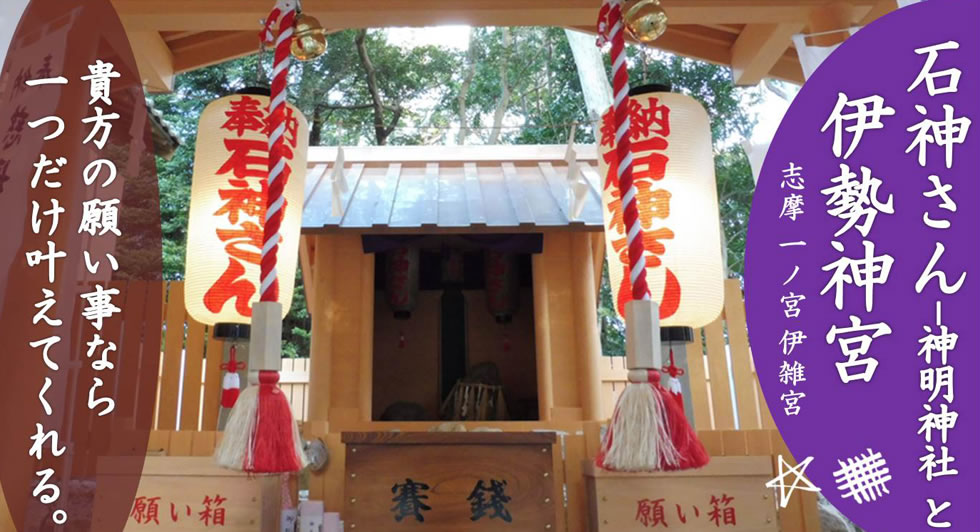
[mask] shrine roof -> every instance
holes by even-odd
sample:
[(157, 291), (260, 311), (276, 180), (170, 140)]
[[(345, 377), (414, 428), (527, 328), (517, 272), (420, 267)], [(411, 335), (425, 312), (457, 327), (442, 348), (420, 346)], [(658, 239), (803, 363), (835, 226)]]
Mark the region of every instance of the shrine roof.
[[(562, 229), (599, 231), (603, 229), (601, 182), (597, 166), (595, 146), (575, 145), (576, 163), (582, 176), (580, 197), (584, 202), (579, 214), (572, 213), (572, 194), (568, 183), (569, 167), (565, 160), (566, 145), (535, 145), (531, 146), (486, 146), (440, 147), (414, 146), (344, 148), (344, 176), (348, 191), (341, 193), (335, 185), (333, 168), (337, 159), (337, 148), (310, 147), (302, 225), (304, 233), (349, 231), (353, 232), (418, 233), (443, 232), (527, 232)], [(335, 187), (339, 197), (338, 213), (334, 211)]]

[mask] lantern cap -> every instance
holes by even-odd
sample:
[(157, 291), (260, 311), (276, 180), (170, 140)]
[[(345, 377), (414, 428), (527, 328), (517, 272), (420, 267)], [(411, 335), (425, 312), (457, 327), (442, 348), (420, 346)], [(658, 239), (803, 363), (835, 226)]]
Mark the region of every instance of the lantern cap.
[(692, 327), (682, 326), (661, 326), (660, 331), (661, 342), (666, 342), (689, 343), (694, 341), (694, 331)]
[(673, 88), (671, 84), (667, 83), (651, 83), (632, 87), (629, 92), (629, 96), (636, 96), (650, 93), (663, 92), (673, 92)]
[(214, 338), (231, 340), (242, 339), (250, 339), (250, 330), (251, 328), (249, 324), (231, 323), (218, 323), (214, 325)]
[(241, 89), (235, 91), (235, 95), (253, 95), (271, 97), (271, 90), (269, 87), (255, 86), (248, 86)]

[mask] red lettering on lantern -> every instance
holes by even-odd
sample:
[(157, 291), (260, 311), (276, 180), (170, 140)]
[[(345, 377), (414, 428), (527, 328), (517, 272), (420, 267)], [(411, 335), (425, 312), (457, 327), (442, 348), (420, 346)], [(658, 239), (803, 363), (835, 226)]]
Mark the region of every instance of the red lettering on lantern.
[(222, 242), (226, 242), (225, 251), (231, 256), (252, 264), (260, 264), (263, 241), (263, 228), (252, 222), (245, 222), (239, 227), (228, 229), (220, 229), (216, 231), (218, 237)]
[[(299, 123), (292, 108), (287, 106), (286, 109), (286, 116), (284, 122), (284, 135), (287, 145), (283, 155), (288, 159), (292, 159), (293, 155), (290, 148), (295, 148), (297, 144)], [(271, 116), (266, 114), (265, 123), (263, 130), (264, 135), (268, 136), (272, 135)], [(267, 106), (265, 110), (268, 114), (269, 109)]]
[[(648, 104), (645, 109), (640, 102), (634, 99), (629, 100), (628, 108), (630, 117), (630, 136), (632, 140), (650, 136), (651, 134), (669, 137), (670, 133), (670, 123), (669, 118), (670, 108), (661, 104), (657, 98), (648, 99)], [(608, 111), (603, 117), (602, 124), (600, 131), (602, 145), (612, 147), (615, 143), (616, 128), (613, 113)]]
[[(665, 268), (665, 284), (661, 300), (659, 306), (659, 315), (660, 319), (665, 319), (675, 314), (679, 308), (681, 299), (681, 286), (676, 276), (669, 268)], [(632, 299), (631, 285), (628, 266), (623, 265), (622, 279), (617, 294), (617, 307), (621, 315), (625, 315), (625, 304)]]
[[(662, 257), (667, 249), (663, 241), (674, 239), (675, 235), (670, 227), (658, 227), (653, 230), (655, 219), (666, 220), (670, 214), (670, 200), (672, 195), (667, 188), (655, 188), (655, 184), (665, 180), (669, 159), (665, 153), (668, 147), (671, 128), (669, 107), (656, 98), (652, 98), (643, 103), (637, 100), (629, 100), (631, 150), (633, 161), (632, 169), (637, 196), (637, 207), (644, 232), (643, 243), (647, 256), (647, 269), (663, 267)], [(632, 299), (629, 271), (628, 248), (617, 171), (619, 161), (614, 147), (616, 130), (612, 111), (603, 116), (600, 132), (600, 143), (606, 150), (602, 155), (608, 167), (604, 188), (613, 199), (605, 205), (611, 215), (608, 225), (610, 231), (623, 237), (612, 241), (611, 245), (622, 265), (622, 279), (617, 291), (617, 303), (620, 313), (624, 313), (625, 303)], [(660, 318), (664, 319), (675, 314), (679, 308), (681, 299), (681, 284), (670, 268), (665, 268), (665, 286), (660, 302)]]
[(206, 308), (217, 315), (229, 300), (234, 299), (236, 311), (242, 316), (251, 317), (250, 300), (257, 290), (256, 286), (247, 279), (243, 278), (246, 268), (237, 260), (229, 257), (229, 264), (222, 276), (204, 293), (204, 303)]
[(238, 137), (242, 137), (245, 131), (263, 131), (268, 127), (266, 123), (265, 114), (260, 106), (261, 102), (259, 100), (243, 95), (240, 99), (231, 101), (231, 109), (224, 114), (229, 118), (221, 128), (223, 129), (236, 132)]
[(220, 198), (225, 201), (221, 208), (214, 212), (215, 216), (225, 216), (233, 224), (237, 224), (241, 215), (264, 220), (266, 211), (267, 183), (262, 180), (259, 191), (248, 186), (248, 182), (244, 180), (229, 180), (229, 184), (233, 185), (232, 188), (223, 188), (218, 191)]
[[(665, 219), (670, 215), (670, 203), (671, 193), (664, 189), (658, 189), (652, 190), (652, 184), (646, 181), (636, 183), (639, 215), (642, 227), (646, 230), (652, 226), (654, 218)], [(614, 199), (608, 203), (607, 208), (612, 217), (609, 225), (610, 229), (614, 229), (618, 233), (625, 233), (625, 225), (623, 221), (622, 206), (619, 189), (615, 189), (610, 192)]]
[[(674, 239), (674, 232), (668, 228), (660, 228), (653, 231), (647, 231), (643, 233), (643, 242), (644, 248), (650, 255), (647, 256), (647, 268), (659, 267), (662, 263), (661, 257), (666, 251), (666, 247), (660, 240)], [(613, 249), (619, 253), (620, 261), (625, 265), (629, 265), (628, 254), (628, 239), (626, 237), (612, 241)]]
[(224, 145), (231, 155), (222, 166), (218, 169), (217, 174), (225, 174), (231, 171), (237, 179), (244, 179), (249, 177), (258, 178), (266, 178), (268, 174), (268, 143), (264, 140), (234, 139), (224, 139)]
[[(669, 158), (661, 152), (669, 147), (668, 141), (663, 138), (656, 137), (633, 143), (630, 150), (633, 155), (633, 170), (634, 184), (649, 180), (660, 181), (666, 176), (666, 168)], [(602, 154), (607, 166), (607, 173), (604, 188), (618, 190), (619, 184), (617, 170), (619, 162), (615, 149)]]
[(662, 180), (665, 176), (668, 157), (661, 152), (669, 147), (666, 138), (654, 137), (653, 138), (637, 141), (632, 144), (631, 151), (634, 155), (633, 168), (633, 176), (635, 180), (645, 180), (650, 179), (656, 181)]

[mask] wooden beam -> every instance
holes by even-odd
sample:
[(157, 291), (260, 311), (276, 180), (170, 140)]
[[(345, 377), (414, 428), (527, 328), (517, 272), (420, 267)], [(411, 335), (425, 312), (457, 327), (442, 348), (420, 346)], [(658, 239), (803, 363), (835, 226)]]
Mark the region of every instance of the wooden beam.
[[(363, 0), (356, 2), (341, 0), (304, 0), (304, 11), (319, 18), (330, 28), (348, 28), (402, 26), (425, 26), (443, 24), (467, 24), (481, 26), (594, 26), (598, 7), (596, 0), (483, 0), (464, 2), (453, 0)], [(271, 3), (267, 0), (113, 0), (113, 4), (125, 22), (135, 28), (174, 31), (242, 30), (257, 31), (260, 20), (268, 15)], [(826, 4), (828, 0), (662, 0), (673, 24), (713, 24), (780, 23), (805, 21), (811, 9)], [(878, 0), (852, 0), (853, 5), (872, 6)]]
[[(168, 39), (167, 41), (172, 52), (176, 55), (203, 47), (212, 46), (225, 40), (233, 37), (240, 36), (240, 32), (218, 31), (206, 31), (204, 32), (184, 32), (188, 33), (178, 39)], [(258, 34), (253, 32), (254, 44), (253, 48), (257, 48), (258, 44)]]
[(797, 54), (794, 48), (790, 48), (775, 64), (769, 73), (769, 77), (801, 85), (805, 82), (803, 71)]
[[(666, 32), (650, 46), (683, 56), (703, 60), (708, 62), (728, 66), (730, 58), (730, 46), (714, 41), (705, 39), (691, 32), (682, 30), (670, 25)], [(571, 29), (595, 34), (595, 28), (587, 26), (578, 26)]]
[(805, 24), (801, 22), (780, 24), (751, 24), (746, 26), (735, 42), (731, 49), (731, 62), (733, 81), (736, 85), (756, 85), (766, 77), (775, 65), (783, 56), (790, 44), (793, 35), (800, 32)]
[(838, 31), (834, 33), (827, 33), (839, 30), (846, 30), (862, 18), (855, 14), (854, 7), (849, 3), (838, 1), (813, 9), (809, 21), (808, 34), (816, 34), (806, 40), (811, 44), (817, 46), (832, 46), (842, 43), (850, 34), (846, 31)]
[(198, 33), (193, 31), (162, 31), (161, 34), (165, 41), (169, 43), (176, 40), (185, 38)]
[(254, 31), (237, 31), (235, 32), (214, 32), (213, 38), (207, 39), (198, 39), (195, 35), (193, 45), (180, 48), (174, 55), (174, 71), (179, 73), (209, 66), (258, 52), (258, 34)]
[[(724, 66), (731, 66), (733, 42), (720, 40), (714, 35), (706, 37), (699, 33), (696, 26), (670, 26), (665, 33), (650, 46), (679, 55), (705, 61)], [(778, 59), (771, 70), (767, 75), (774, 78), (795, 83), (802, 84), (803, 80), (802, 70), (796, 57), (795, 51), (791, 50)], [(576, 27), (575, 30), (594, 33), (594, 28), (582, 27)]]
[(149, 92), (168, 92), (172, 90), (174, 73), (174, 59), (166, 42), (157, 31), (147, 30), (128, 30), (128, 36), (140, 73), (143, 84)]

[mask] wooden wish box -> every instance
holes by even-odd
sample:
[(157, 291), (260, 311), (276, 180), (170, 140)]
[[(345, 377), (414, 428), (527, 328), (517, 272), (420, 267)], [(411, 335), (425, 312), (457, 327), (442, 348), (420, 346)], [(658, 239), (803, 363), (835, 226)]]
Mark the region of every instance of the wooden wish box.
[(584, 465), (590, 508), (590, 531), (595, 532), (637, 532), (652, 529), (691, 531), (721, 530), (731, 532), (778, 532), (776, 505), (770, 488), (764, 486), (772, 477), (772, 459), (768, 456), (714, 457), (705, 468), (677, 472), (631, 473), (608, 472), (599, 469), (590, 461)]
[[(135, 500), (131, 504), (124, 532), (187, 532), (219, 530), (225, 532), (255, 532), (274, 529), (278, 524), (281, 488), (278, 477), (251, 477), (245, 474), (219, 468), (211, 457), (146, 457)], [(124, 467), (131, 458), (106, 458), (99, 462), (96, 484), (110, 483), (121, 477), (131, 475), (132, 467)], [(100, 490), (95, 490), (95, 516), (103, 515), (102, 507), (130, 503), (102, 496)], [(94, 531), (107, 529), (107, 523), (94, 522), (91, 527)]]
[(559, 512), (564, 512), (560, 493), (556, 493), (554, 458), (555, 435), (550, 433), (463, 432), (445, 433), (390, 432), (367, 432), (363, 433), (343, 433), (342, 440), (346, 445), (345, 528), (348, 532), (383, 532), (413, 530), (433, 532), (503, 531), (539, 532), (557, 529)]

